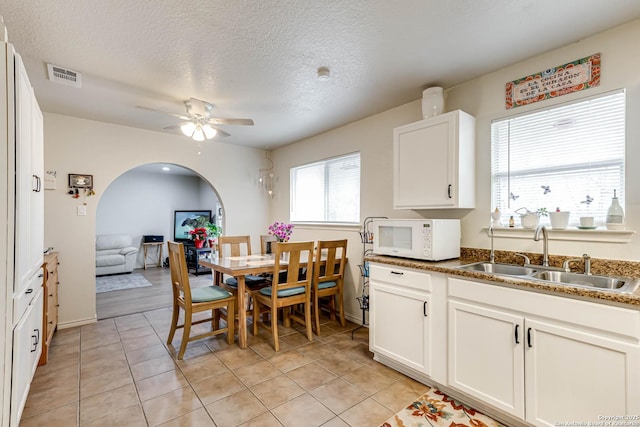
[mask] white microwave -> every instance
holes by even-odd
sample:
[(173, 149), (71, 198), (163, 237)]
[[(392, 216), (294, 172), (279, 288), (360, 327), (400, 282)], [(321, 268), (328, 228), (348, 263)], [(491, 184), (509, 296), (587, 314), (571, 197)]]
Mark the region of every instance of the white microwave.
[(460, 220), (456, 219), (385, 219), (372, 221), (373, 233), (373, 253), (381, 255), (385, 255), (432, 261), (456, 258), (460, 257)]

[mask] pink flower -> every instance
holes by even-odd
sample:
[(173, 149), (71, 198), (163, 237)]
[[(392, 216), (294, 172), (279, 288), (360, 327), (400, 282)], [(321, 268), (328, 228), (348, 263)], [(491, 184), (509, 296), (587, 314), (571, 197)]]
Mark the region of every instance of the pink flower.
[(279, 242), (285, 242), (289, 241), (292, 233), (293, 225), (282, 222), (277, 221), (268, 227), (268, 232), (270, 235), (274, 235)]

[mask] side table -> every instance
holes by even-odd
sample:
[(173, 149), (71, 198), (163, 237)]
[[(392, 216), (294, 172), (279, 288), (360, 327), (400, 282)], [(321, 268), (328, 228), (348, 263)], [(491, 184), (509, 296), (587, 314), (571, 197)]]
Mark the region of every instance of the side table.
[(161, 267), (164, 265), (162, 264), (163, 248), (164, 242), (148, 242), (143, 244), (144, 264), (144, 269), (147, 270), (147, 256), (149, 247), (157, 247), (157, 262), (156, 267)]
[(189, 270), (194, 270), (194, 274), (197, 276), (202, 273), (208, 273), (212, 270), (199, 264), (199, 259), (205, 258), (210, 256), (211, 251), (211, 247), (199, 248), (195, 248), (195, 246), (189, 246), (185, 247), (187, 260), (187, 265)]

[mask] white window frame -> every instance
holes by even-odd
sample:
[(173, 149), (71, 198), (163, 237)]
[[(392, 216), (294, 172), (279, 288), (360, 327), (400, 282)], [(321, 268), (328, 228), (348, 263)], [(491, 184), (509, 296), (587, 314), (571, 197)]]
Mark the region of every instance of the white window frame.
[[(361, 153), (358, 151), (313, 162), (293, 167), (290, 170), (290, 219), (292, 223), (307, 224), (353, 225), (360, 223), (361, 205)], [(358, 183), (357, 206), (357, 217), (355, 216), (349, 220), (341, 221), (332, 221), (327, 219), (331, 208), (329, 204), (329, 195), (327, 192), (329, 188), (329, 178), (326, 166), (335, 163), (357, 157), (358, 166), (357, 179)], [(322, 219), (302, 218), (298, 218), (299, 215), (294, 212), (296, 204), (296, 187), (297, 183), (295, 177), (297, 171), (320, 165), (324, 166), (324, 194), (320, 194), (316, 195), (319, 199), (321, 196), (324, 200), (323, 204), (324, 210)]]
[[(491, 191), (492, 209), (500, 206), (502, 213), (501, 221), (504, 226), (508, 225), (509, 216), (514, 215), (513, 211), (519, 207), (518, 202), (514, 203), (510, 200), (506, 205), (508, 209), (505, 209), (505, 201), (497, 199), (496, 176), (504, 176), (504, 170), (498, 171), (495, 170), (495, 145), (493, 133), (494, 131), (494, 125), (525, 116), (535, 115), (543, 112), (566, 107), (572, 105), (591, 101), (618, 94), (622, 94), (623, 98), (623, 104), (626, 104), (626, 96), (624, 88), (619, 90), (599, 94), (589, 97), (585, 97), (568, 102), (555, 104), (544, 108), (531, 110), (521, 114), (510, 116), (506, 116), (494, 119), (491, 124)], [(621, 204), (624, 208), (625, 180), (625, 161), (626, 133), (623, 138), (622, 157), (621, 162), (615, 163), (620, 165), (621, 169), (621, 180), (616, 188)], [(577, 209), (574, 204), (575, 213), (572, 209), (563, 209), (572, 211), (570, 227), (575, 230), (578, 224), (578, 217), (582, 215), (587, 215), (581, 209)], [(605, 211), (611, 201), (611, 196), (613, 196), (612, 188), (608, 197), (599, 194), (601, 206), (605, 204)], [(575, 166), (565, 165), (548, 169), (560, 169), (568, 171)], [(605, 228), (602, 218), (597, 218), (599, 227), (601, 232)], [(623, 105), (624, 110), (623, 132), (626, 132), (626, 109)], [(544, 206), (541, 201), (541, 206), (526, 206), (529, 208), (534, 208), (545, 207), (550, 210), (553, 210), (553, 206)], [(550, 219), (542, 217), (541, 223), (548, 223)], [(503, 197), (509, 194), (510, 189), (503, 193)], [(537, 173), (539, 174), (544, 168), (540, 168)], [(516, 225), (519, 223), (517, 215), (516, 216)], [(512, 161), (509, 158), (509, 169)], [(549, 155), (545, 152), (542, 156)], [(511, 174), (510, 170), (506, 173)], [(516, 172), (514, 176), (519, 175)], [(511, 150), (510, 146), (507, 150)], [(532, 176), (536, 176), (535, 172)]]

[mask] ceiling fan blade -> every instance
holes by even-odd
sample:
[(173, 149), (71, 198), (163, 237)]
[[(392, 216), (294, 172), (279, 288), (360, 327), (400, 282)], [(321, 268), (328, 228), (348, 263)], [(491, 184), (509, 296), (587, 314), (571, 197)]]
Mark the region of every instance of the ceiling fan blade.
[(210, 126), (216, 130), (217, 132), (216, 136), (225, 137), (227, 137), (231, 135), (227, 132), (215, 126), (212, 126), (210, 123), (209, 126)]
[(230, 118), (217, 118), (213, 117), (208, 119), (208, 123), (212, 124), (223, 125), (254, 125), (254, 121), (252, 119)]
[(190, 120), (191, 118), (186, 116), (168, 112), (147, 107), (143, 106), (136, 106), (136, 108), (144, 110), (163, 114), (168, 115), (179, 118), (183, 120)]
[(180, 125), (171, 125), (173, 126), (168, 126), (161, 128), (164, 130), (175, 130), (180, 129)]

